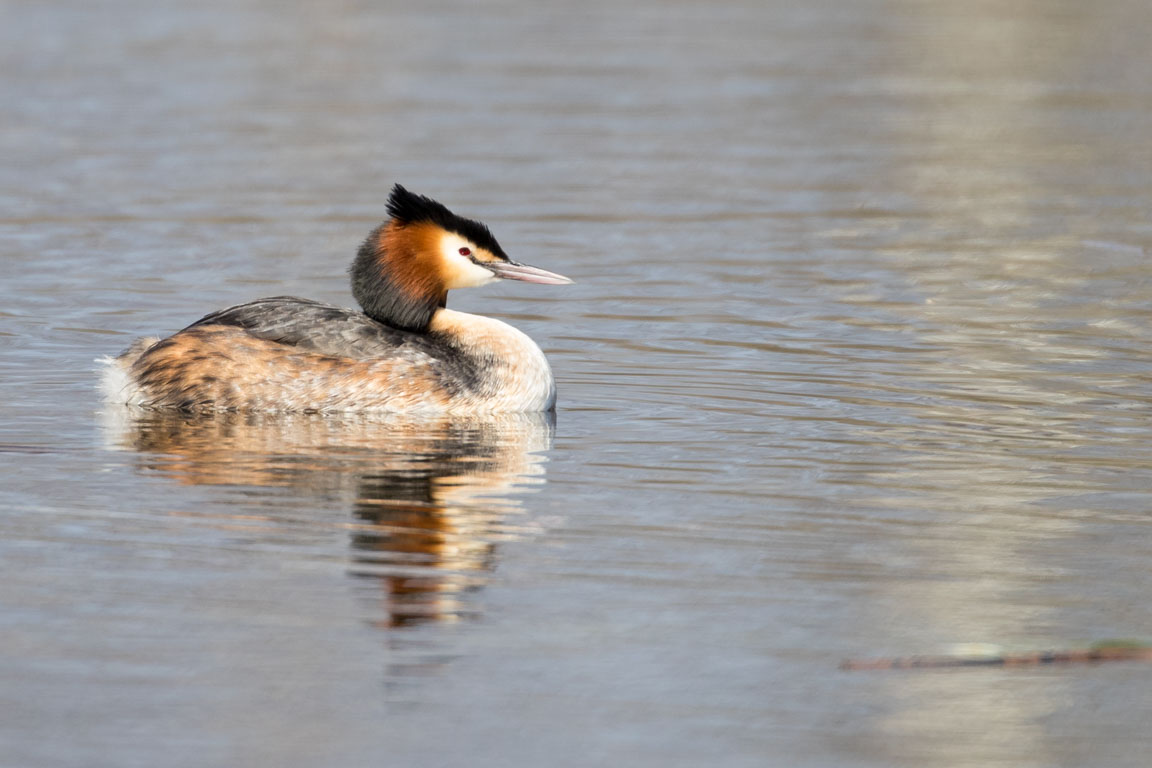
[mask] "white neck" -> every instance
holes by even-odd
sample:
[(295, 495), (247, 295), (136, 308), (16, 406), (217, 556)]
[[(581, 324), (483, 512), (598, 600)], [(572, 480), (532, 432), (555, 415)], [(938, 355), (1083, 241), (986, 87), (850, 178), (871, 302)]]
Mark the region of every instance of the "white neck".
[(480, 363), (481, 389), (500, 410), (517, 411), (547, 411), (554, 406), (556, 391), (551, 369), (541, 349), (530, 337), (508, 324), (492, 318), (440, 308), (432, 318), (428, 331), (446, 335), (463, 354), (474, 356)]

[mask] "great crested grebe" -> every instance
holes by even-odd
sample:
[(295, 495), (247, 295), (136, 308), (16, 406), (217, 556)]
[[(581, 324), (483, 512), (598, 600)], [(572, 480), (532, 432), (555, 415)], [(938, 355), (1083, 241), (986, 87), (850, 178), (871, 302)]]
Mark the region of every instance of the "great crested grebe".
[(546, 284), (569, 284), (570, 278), (510, 261), (485, 224), (453, 214), (444, 205), (395, 185), (386, 208), (390, 218), (369, 235), (350, 268), (352, 291), (363, 312), (293, 297), (266, 298), (214, 312), (166, 339), (140, 338), (116, 359), (106, 358), (104, 389), (109, 400), (144, 407), (188, 410), (425, 412), (451, 414), (551, 411), (555, 403), (555, 382), (543, 352), (527, 335), (499, 320), (446, 309), (446, 294), (451, 289), (482, 285), (499, 278)]

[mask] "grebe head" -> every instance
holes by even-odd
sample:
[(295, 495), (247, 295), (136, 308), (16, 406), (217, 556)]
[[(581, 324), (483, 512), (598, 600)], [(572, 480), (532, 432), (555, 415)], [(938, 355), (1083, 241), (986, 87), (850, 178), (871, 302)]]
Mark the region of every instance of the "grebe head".
[(456, 215), (443, 205), (427, 197), (415, 194), (396, 183), (391, 193), (387, 208), (390, 218), (368, 236), (351, 268), (353, 294), (368, 316), (392, 326), (417, 331), (426, 329), (435, 311), (445, 305), (448, 290), (485, 284), (499, 278), (544, 284), (569, 284), (571, 280), (560, 275), (511, 261), (483, 223)]

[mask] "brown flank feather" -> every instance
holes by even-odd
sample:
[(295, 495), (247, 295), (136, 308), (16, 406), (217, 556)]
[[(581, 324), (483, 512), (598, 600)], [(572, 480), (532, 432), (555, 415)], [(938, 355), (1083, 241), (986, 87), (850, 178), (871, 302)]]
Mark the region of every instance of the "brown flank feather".
[(255, 337), (236, 327), (207, 325), (185, 330), (152, 346), (132, 363), (130, 372), (146, 395), (145, 407), (167, 407), (190, 411), (243, 409), (268, 410), (344, 410), (352, 408), (410, 409), (428, 405), (445, 406), (453, 394), (433, 368), (400, 358), (382, 359), (366, 362), (317, 353)]

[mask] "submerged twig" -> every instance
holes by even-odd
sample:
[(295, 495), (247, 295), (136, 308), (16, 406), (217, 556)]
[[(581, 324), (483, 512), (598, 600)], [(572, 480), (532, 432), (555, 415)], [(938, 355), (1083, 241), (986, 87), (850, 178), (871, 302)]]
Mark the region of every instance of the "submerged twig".
[(847, 659), (840, 664), (840, 668), (846, 670), (877, 670), (993, 666), (1032, 666), (1048, 664), (1083, 663), (1138, 660), (1152, 661), (1152, 645), (1131, 641), (1105, 641), (1083, 649), (1032, 651), (1009, 653), (980, 653), (914, 656), (866, 659)]

